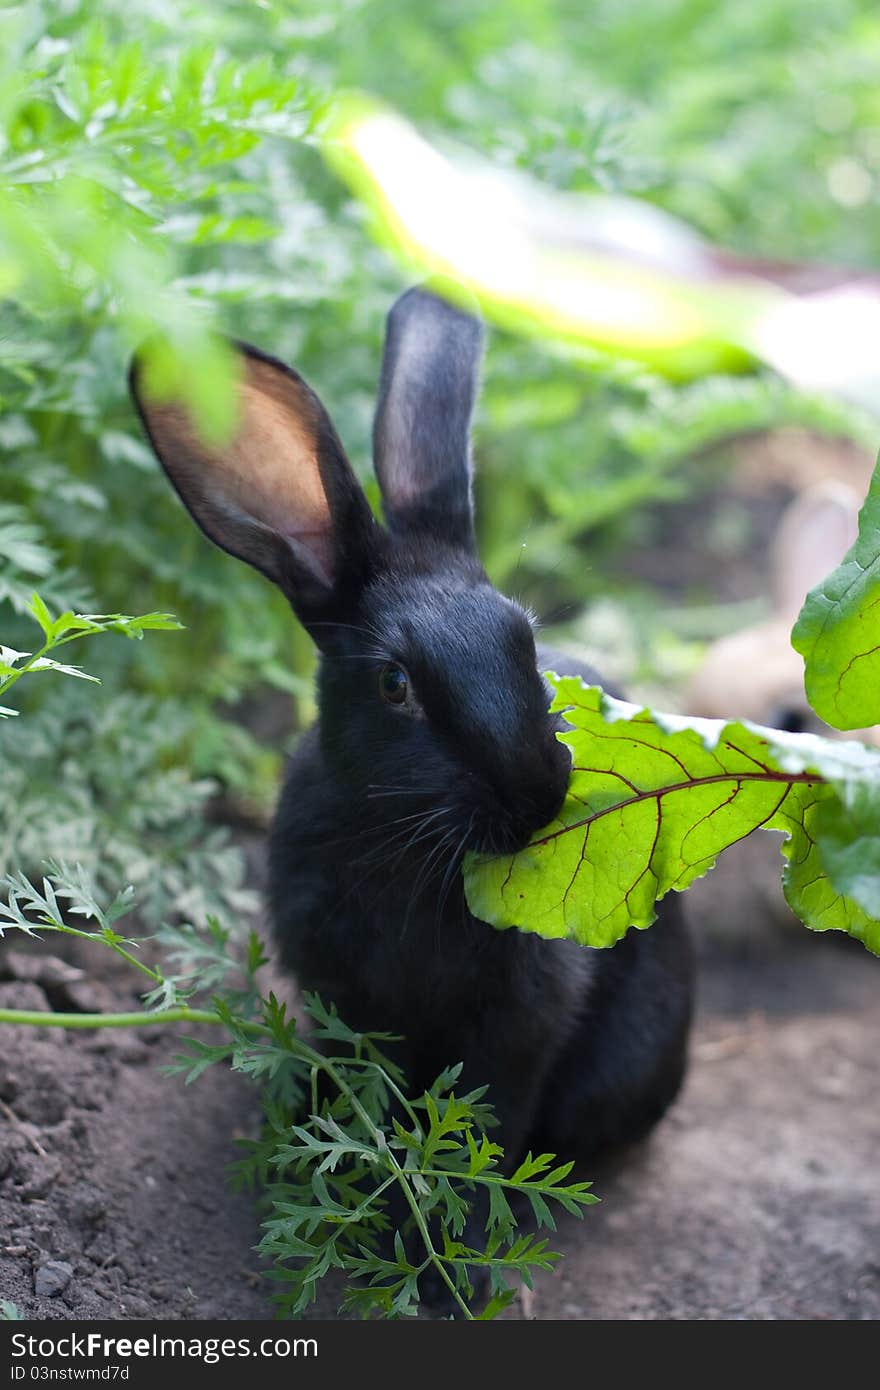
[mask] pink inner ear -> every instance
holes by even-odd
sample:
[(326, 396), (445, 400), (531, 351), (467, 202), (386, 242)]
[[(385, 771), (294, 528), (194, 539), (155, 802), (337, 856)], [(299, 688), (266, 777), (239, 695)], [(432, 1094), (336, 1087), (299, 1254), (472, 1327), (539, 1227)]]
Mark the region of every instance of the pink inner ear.
[(334, 580), (333, 551), (330, 536), (326, 533), (315, 532), (296, 535), (288, 533), (282, 533), (299, 561), (306, 565), (317, 578), (328, 587), (332, 587)]
[(314, 414), (310, 401), (299, 394), (297, 384), (261, 362), (248, 362), (248, 379), (240, 386), (241, 422), (229, 450), (217, 452), (211, 461), (223, 491), (239, 510), (263, 523), (289, 542), (293, 550), (325, 583), (332, 583), (332, 535), (330, 511), (319, 469)]
[(286, 542), (297, 561), (325, 586), (333, 587), (335, 564), (334, 528), (319, 461), (322, 436), (333, 431), (314, 395), (299, 378), (274, 363), (243, 355), (237, 392), (239, 419), (235, 434), (227, 444), (204, 443), (188, 411), (178, 403), (152, 404), (139, 398), (153, 444), (188, 507), (213, 541), (282, 582), (284, 566), (277, 542)]

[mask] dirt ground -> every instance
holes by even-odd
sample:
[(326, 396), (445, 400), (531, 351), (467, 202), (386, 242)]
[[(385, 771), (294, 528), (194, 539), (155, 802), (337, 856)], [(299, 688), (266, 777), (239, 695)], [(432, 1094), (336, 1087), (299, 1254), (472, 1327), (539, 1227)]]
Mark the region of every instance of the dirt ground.
[[(880, 1025), (880, 964), (854, 944), (804, 935), (776, 939), (762, 954), (738, 957), (721, 948), (704, 956), (689, 1079), (681, 1100), (650, 1142), (612, 1170), (591, 1173), (602, 1204), (561, 1223), (556, 1245), (565, 1255), (554, 1274), (539, 1275), (533, 1299), (515, 1306), (515, 1315), (551, 1319), (873, 1319), (880, 1316), (880, 1190), (876, 1162), (880, 1136), (880, 1083), (876, 1059)], [(0, 1027), (0, 1293), (31, 1318), (255, 1318), (271, 1313), (252, 1247), (259, 1233), (250, 1200), (229, 1193), (223, 1168), (234, 1155), (233, 1135), (253, 1132), (258, 1120), (253, 1091), (219, 1068), (189, 1087), (157, 1070), (175, 1052), (173, 1041), (155, 1032), (85, 1034)], [(47, 989), (19, 979), (0, 985), (2, 1005), (48, 1009)], [(97, 991), (104, 1006), (129, 1007), (132, 993), (117, 973)], [(336, 1298), (328, 1292), (315, 1310), (318, 1317), (334, 1317)], [(60, 1008), (65, 990), (48, 987)]]
[[(565, 1217), (554, 1242), (565, 1259), (506, 1315), (547, 1319), (874, 1319), (880, 1316), (880, 1069), (880, 963), (855, 944), (753, 919), (767, 910), (767, 853), (745, 846), (687, 896), (701, 950), (699, 1005), (687, 1088), (649, 1143), (611, 1170), (590, 1172), (602, 1201), (580, 1221)], [(158, 1070), (175, 1052), (174, 1040), (156, 1031), (88, 1033), (0, 1027), (0, 1297), (13, 1301), (23, 1316), (44, 1319), (141, 1318), (248, 1319), (272, 1314), (253, 1248), (259, 1226), (249, 1197), (232, 1195), (223, 1175), (237, 1136), (254, 1134), (260, 1122), (254, 1093), (242, 1080), (216, 1068), (188, 1087)], [(0, 1006), (45, 1009), (131, 1008), (139, 984), (111, 957), (98, 978), (75, 979), (60, 966), (8, 939), (0, 944)], [(740, 575), (710, 575), (720, 598), (741, 597), (760, 587), (753, 559), (739, 557)], [(335, 1317), (337, 1298), (325, 1289), (314, 1315)], [(772, 528), (760, 506), (759, 546)], [(761, 886), (757, 896), (743, 898), (746, 884)], [(653, 567), (659, 583), (663, 557)]]

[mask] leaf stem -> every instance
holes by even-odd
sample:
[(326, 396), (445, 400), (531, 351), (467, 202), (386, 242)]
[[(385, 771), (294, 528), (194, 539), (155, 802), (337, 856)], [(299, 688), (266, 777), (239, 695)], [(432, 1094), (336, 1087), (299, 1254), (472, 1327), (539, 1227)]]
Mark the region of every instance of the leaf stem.
[[(164, 983), (164, 978), (160, 971), (154, 969), (125, 949), (120, 940), (112, 940), (101, 931), (91, 932), (71, 926), (57, 919), (44, 916), (43, 920), (33, 923), (35, 930), (50, 930), (74, 936), (106, 946), (158, 984)], [(92, 913), (94, 920), (100, 920)]]
[(401, 1188), (414, 1219), (430, 1261), (434, 1264), (465, 1317), (473, 1321), (473, 1315), (449, 1274), (444, 1261), (434, 1247), (426, 1221), (404, 1171), (389, 1148), (384, 1134), (373, 1121), (333, 1063), (317, 1054), (328, 1076), (346, 1097), (386, 1160)]
[(790, 773), (769, 770), (758, 773), (740, 771), (693, 777), (686, 781), (638, 791), (635, 795), (599, 808), (585, 817), (569, 823), (530, 842), (528, 848), (533, 849), (551, 842), (572, 831), (588, 827), (596, 821), (606, 816), (619, 814), (634, 805), (649, 800), (659, 800), (668, 795), (708, 785), (729, 782), (752, 782), (779, 783), (787, 785), (805, 784), (810, 785), (826, 780), (819, 774), (810, 772)]
[(381, 1064), (368, 1058), (349, 1058), (332, 1056), (325, 1059), (332, 1063), (338, 1063), (343, 1066), (350, 1066), (354, 1064), (381, 1072), (385, 1083), (406, 1112), (419, 1134), (421, 1134), (423, 1127), (414, 1107), (405, 1094), (395, 1083)]
[(0, 695), (5, 696), (8, 691), (18, 680), (32, 669), (36, 662), (46, 656), (48, 652), (52, 650), (56, 644), (47, 639), (37, 652), (30, 655), (26, 663), (21, 667), (14, 670), (0, 681)]
[[(225, 1021), (214, 1011), (194, 1009), (183, 1005), (164, 1010), (111, 1013), (68, 1013), (48, 1011), (44, 1012), (12, 1009), (0, 1009), (0, 1024), (45, 1026), (77, 1029), (112, 1028), (128, 1028), (160, 1025), (179, 1022), (201, 1024), (223, 1025)], [(237, 1027), (251, 1031), (267, 1032), (263, 1025), (237, 1020)]]
[[(158, 984), (164, 983), (164, 978), (160, 972), (152, 968), (128, 951), (118, 943), (109, 941), (103, 938), (106, 942), (121, 958), (147, 975)], [(92, 935), (87, 933), (84, 935)]]

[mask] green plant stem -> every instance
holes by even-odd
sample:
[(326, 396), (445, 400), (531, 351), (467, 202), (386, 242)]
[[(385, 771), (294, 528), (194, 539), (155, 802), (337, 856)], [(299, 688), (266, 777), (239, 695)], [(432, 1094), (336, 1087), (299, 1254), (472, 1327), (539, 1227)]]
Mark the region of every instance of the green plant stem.
[[(159, 971), (152, 968), (141, 961), (118, 943), (108, 941), (107, 944), (124, 960), (158, 983), (163, 983), (163, 977)], [(88, 937), (92, 934), (82, 933)]]
[[(310, 1066), (324, 1071), (339, 1091), (344, 1094), (392, 1172), (392, 1180), (399, 1183), (417, 1226), (429, 1260), (436, 1268), (465, 1317), (472, 1320), (473, 1315), (453, 1282), (443, 1260), (434, 1247), (426, 1221), (405, 1172), (389, 1148), (385, 1134), (373, 1121), (334, 1063), (309, 1046), (296, 1040), (289, 1043), (291, 1051)], [(99, 1013), (66, 1013), (0, 1009), (0, 1023), (81, 1029), (155, 1026), (170, 1023), (225, 1025), (226, 1021), (213, 1011), (178, 1006), (157, 1012)], [(266, 1035), (270, 1032), (265, 1025), (236, 1020), (236, 1027), (248, 1032)]]
[[(73, 631), (57, 638), (48, 638), (38, 650), (30, 655), (25, 663), (0, 680), (0, 696), (5, 696), (10, 688), (22, 677), (32, 671), (36, 664), (51, 652), (70, 643), (98, 634), (105, 630), (99, 627), (85, 629), (77, 628)], [(98, 678), (93, 678), (97, 683), (101, 683)]]
[(418, 1133), (422, 1135), (422, 1125), (414, 1107), (404, 1093), (380, 1065), (368, 1058), (349, 1058), (332, 1056), (324, 1059), (328, 1062), (348, 1067), (354, 1063), (363, 1067), (381, 1071), (383, 1075), (385, 1084), (401, 1105), (409, 1117)]
[(384, 1133), (375, 1125), (355, 1094), (340, 1075), (333, 1063), (315, 1054), (329, 1077), (341, 1092), (345, 1094), (354, 1111), (361, 1120), (380, 1152), (384, 1153), (388, 1163), (401, 1187), (414, 1219), (430, 1261), (434, 1264), (466, 1319), (473, 1320), (473, 1316), (466, 1302), (460, 1295), (441, 1258), (435, 1249), (423, 1214), (402, 1168), (389, 1148)]
[(36, 662), (46, 656), (57, 644), (47, 640), (39, 650), (31, 655), (25, 664), (5, 677), (0, 682), (0, 695), (5, 696), (7, 692), (18, 680), (32, 669)]
[(120, 940), (111, 940), (101, 932), (90, 932), (75, 928), (53, 918), (45, 918), (41, 921), (34, 924), (37, 929), (57, 931), (62, 934), (71, 935), (107, 946), (128, 963), (142, 972), (159, 985), (164, 982), (161, 973), (147, 964), (125, 949)]
[[(146, 1011), (137, 1011), (125, 1013), (71, 1013), (0, 1009), (0, 1023), (71, 1028), (76, 1029), (141, 1027), (177, 1022), (219, 1024), (225, 1022), (213, 1011), (192, 1009), (187, 1006), (178, 1006), (165, 1010), (152, 1012)], [(248, 1025), (239, 1021), (237, 1027), (250, 1027), (266, 1032), (262, 1025)]]

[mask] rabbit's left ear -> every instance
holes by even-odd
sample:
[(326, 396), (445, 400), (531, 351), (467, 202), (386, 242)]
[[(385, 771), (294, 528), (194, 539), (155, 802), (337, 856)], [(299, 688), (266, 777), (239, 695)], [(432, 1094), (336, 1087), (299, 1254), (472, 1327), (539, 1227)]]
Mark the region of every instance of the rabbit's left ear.
[(389, 528), (395, 534), (417, 533), (460, 548), (474, 550), (471, 474), (470, 426), (478, 385), (484, 335), (481, 322), (424, 289), (415, 288), (402, 295), (389, 312), (374, 436), (374, 459)]
[(319, 399), (295, 371), (246, 344), (238, 344), (237, 429), (233, 437), (218, 445), (205, 442), (187, 407), (178, 400), (155, 400), (146, 389), (139, 359), (134, 360), (130, 377), (131, 389), (150, 440), (168, 477), (198, 525), (219, 546), (263, 572), (281, 588), (304, 624), (319, 641), (321, 628), (344, 617), (373, 572), (381, 534), (333, 426)]

